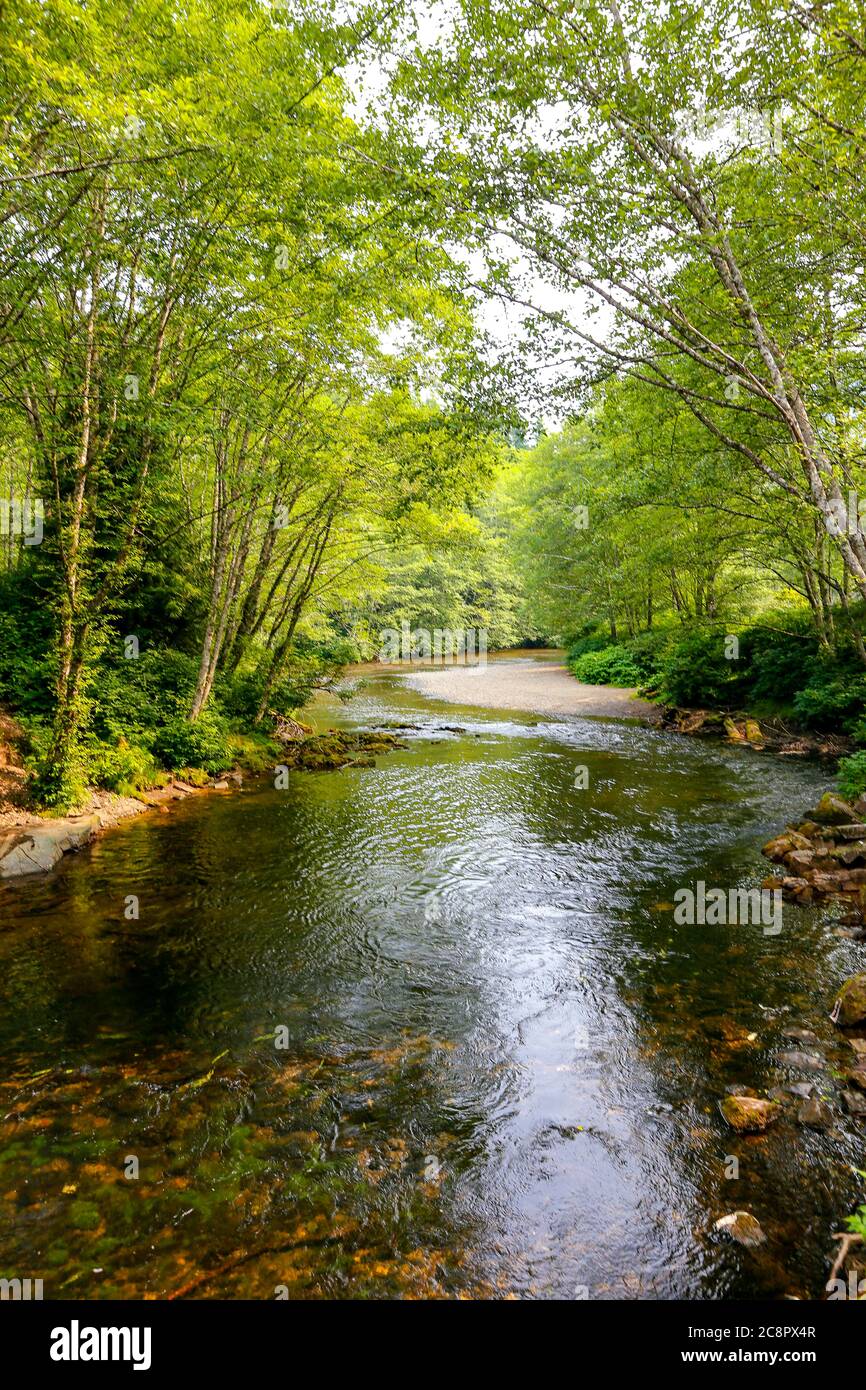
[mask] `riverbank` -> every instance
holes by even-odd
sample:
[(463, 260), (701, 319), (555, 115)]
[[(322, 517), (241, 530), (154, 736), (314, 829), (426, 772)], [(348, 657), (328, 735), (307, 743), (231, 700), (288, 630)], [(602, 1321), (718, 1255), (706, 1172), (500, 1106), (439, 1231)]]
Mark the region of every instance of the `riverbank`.
[[(150, 810), (168, 813), (172, 804), (202, 793), (223, 793), (241, 788), (246, 771), (261, 775), (264, 767), (257, 765), (252, 769), (233, 768), (210, 778), (187, 768), (185, 776), (166, 776), (165, 784), (127, 796), (96, 788), (91, 790), (88, 801), (74, 813), (61, 817), (40, 817), (12, 803), (0, 811), (0, 880), (53, 869), (65, 853), (81, 851), (101, 831)], [(373, 767), (377, 756), (407, 747), (395, 734), (383, 731), (354, 733), (333, 729), (318, 734), (292, 720), (283, 719), (276, 734), (282, 745), (275, 751), (274, 768), (278, 778), (292, 769), (307, 771), (339, 770), (347, 766)]]

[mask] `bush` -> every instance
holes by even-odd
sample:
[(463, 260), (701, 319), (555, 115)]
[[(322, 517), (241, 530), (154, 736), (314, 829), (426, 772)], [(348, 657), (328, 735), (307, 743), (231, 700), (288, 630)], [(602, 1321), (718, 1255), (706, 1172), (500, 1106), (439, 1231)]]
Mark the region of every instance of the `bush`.
[(212, 775), (224, 770), (231, 765), (232, 760), (227, 731), (221, 721), (208, 710), (193, 724), (183, 718), (175, 718), (158, 730), (153, 740), (153, 752), (163, 765), (173, 771), (189, 767), (202, 769)]
[(608, 646), (598, 651), (588, 651), (569, 662), (570, 668), (578, 680), (591, 684), (622, 686), (627, 687), (639, 685), (641, 678), (641, 673), (628, 651), (623, 646)]
[(808, 682), (794, 697), (794, 707), (797, 714), (804, 723), (811, 726), (841, 725), (849, 733), (866, 706), (866, 674), (840, 672), (838, 668), (830, 667), (814, 674)]
[(94, 784), (128, 797), (139, 791), (165, 783), (165, 775), (148, 749), (129, 744), (122, 737), (116, 745), (98, 743), (87, 749), (88, 777)]
[(675, 704), (690, 706), (710, 705), (726, 708), (736, 703), (743, 693), (745, 681), (739, 662), (725, 657), (725, 636), (722, 632), (704, 631), (693, 633), (675, 644), (660, 662), (660, 677), (664, 698)]
[(183, 718), (191, 705), (198, 673), (199, 660), (184, 653), (162, 648), (145, 649), (136, 660), (104, 660), (93, 677), (88, 694), (94, 706), (94, 730), (98, 738), (114, 744), (119, 738), (132, 735), (135, 742), (148, 746), (152, 744), (154, 730), (163, 724)]
[(859, 751), (841, 760), (839, 764), (838, 775), (838, 784), (841, 795), (847, 799), (855, 799), (866, 791), (866, 751)]

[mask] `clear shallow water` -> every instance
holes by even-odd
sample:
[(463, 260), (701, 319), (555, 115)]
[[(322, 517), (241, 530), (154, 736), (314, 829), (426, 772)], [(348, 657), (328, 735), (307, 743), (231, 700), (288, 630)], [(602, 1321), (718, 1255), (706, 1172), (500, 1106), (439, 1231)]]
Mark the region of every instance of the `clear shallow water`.
[[(863, 1166), (863, 1129), (843, 1116), (831, 1136), (803, 1131), (788, 1116), (764, 1137), (736, 1138), (717, 1114), (724, 1087), (817, 1079), (828, 1096), (839, 1090), (832, 1073), (851, 1061), (826, 1018), (835, 986), (862, 962), (862, 948), (834, 938), (827, 917), (786, 907), (782, 935), (766, 938), (757, 927), (677, 927), (670, 907), (676, 887), (756, 885), (767, 871), (758, 846), (827, 784), (818, 769), (613, 721), (536, 719), (430, 702), (392, 678), (377, 678), (348, 705), (319, 706), (319, 720), (370, 728), (392, 720), (421, 726), (375, 768), (293, 776), (285, 792), (266, 784), (231, 796), (201, 797), (117, 828), (52, 875), (0, 888), (0, 1164), (0, 1271), (44, 1279), (46, 1297), (272, 1297), (279, 1286), (293, 1297), (474, 1296), (708, 1298), (821, 1294), (833, 1232), (859, 1195), (851, 1164)], [(816, 1029), (827, 1068), (817, 1075), (780, 1067), (781, 1030), (792, 1023)], [(715, 1218), (742, 1207), (758, 1216), (769, 1240), (758, 1252), (731, 1245), (710, 1233)], [(127, 895), (139, 897), (139, 921), (123, 918)], [(589, 767), (589, 790), (574, 789), (576, 767)], [(724, 1176), (731, 1157), (739, 1159), (739, 1179)]]

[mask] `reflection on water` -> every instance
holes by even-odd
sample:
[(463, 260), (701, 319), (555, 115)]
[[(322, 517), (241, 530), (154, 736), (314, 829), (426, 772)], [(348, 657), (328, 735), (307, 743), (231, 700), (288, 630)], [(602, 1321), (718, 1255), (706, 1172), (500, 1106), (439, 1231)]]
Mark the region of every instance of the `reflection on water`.
[[(433, 703), (385, 677), (322, 717), (366, 727), (390, 720), (420, 725), (404, 735), (411, 746), (370, 768), (294, 776), (286, 792), (263, 786), (218, 799), (202, 797), (118, 828), (52, 875), (0, 888), (2, 1117), (0, 1273), (44, 1278), (46, 1297), (184, 1297), (485, 1296), (700, 1298), (821, 1293), (831, 1235), (858, 1193), (849, 1165), (862, 1163), (862, 1136), (844, 1116), (828, 1136), (797, 1128), (790, 1114), (764, 1137), (733, 1137), (716, 1110), (727, 1085), (769, 1086), (816, 1079), (779, 1066), (785, 1025), (815, 1027), (826, 1066), (816, 1081), (830, 1095), (844, 1057), (825, 1014), (835, 985), (857, 966), (857, 947), (836, 938), (818, 914), (786, 908), (782, 935), (768, 938), (756, 927), (677, 927), (670, 906), (677, 886), (756, 884), (766, 870), (755, 847), (812, 800), (823, 779), (815, 769), (620, 723), (579, 719), (553, 723)], [(769, 1241), (754, 1252), (712, 1235), (715, 1218), (742, 1207), (758, 1216)], [(575, 790), (575, 768), (589, 767), (590, 789)], [(139, 920), (123, 916), (129, 894), (139, 897)]]

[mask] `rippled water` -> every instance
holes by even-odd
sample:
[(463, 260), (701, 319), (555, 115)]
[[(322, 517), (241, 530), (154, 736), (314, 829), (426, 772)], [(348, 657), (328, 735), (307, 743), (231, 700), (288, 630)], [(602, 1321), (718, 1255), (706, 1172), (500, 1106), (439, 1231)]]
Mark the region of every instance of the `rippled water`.
[[(716, 1110), (727, 1085), (765, 1087), (809, 1079), (833, 1097), (848, 1056), (826, 1018), (835, 986), (862, 961), (862, 948), (834, 937), (827, 916), (786, 907), (782, 934), (769, 938), (757, 927), (675, 926), (671, 904), (677, 886), (757, 884), (767, 870), (757, 848), (778, 826), (807, 807), (827, 778), (816, 768), (619, 722), (581, 719), (553, 722), (431, 702), (391, 677), (377, 677), (347, 706), (319, 707), (319, 720), (372, 728), (392, 720), (421, 726), (375, 768), (292, 776), (287, 790), (253, 786), (236, 795), (190, 798), (171, 812), (126, 823), (51, 874), (0, 888), (2, 1115), (0, 1271), (44, 1279), (46, 1297), (454, 1296), (647, 1298), (821, 1295), (832, 1235), (859, 1193), (850, 1165), (863, 1166), (863, 1131), (843, 1115), (829, 1136), (797, 1128), (791, 1113), (764, 1137), (736, 1138)], [(781, 1066), (782, 1028), (794, 1023), (817, 1030), (826, 1067), (816, 1075)], [(750, 1252), (711, 1234), (715, 1218), (742, 1207), (758, 1216), (769, 1241)], [(589, 767), (590, 789), (575, 789), (577, 766)], [(139, 920), (124, 918), (127, 896), (139, 898)]]

